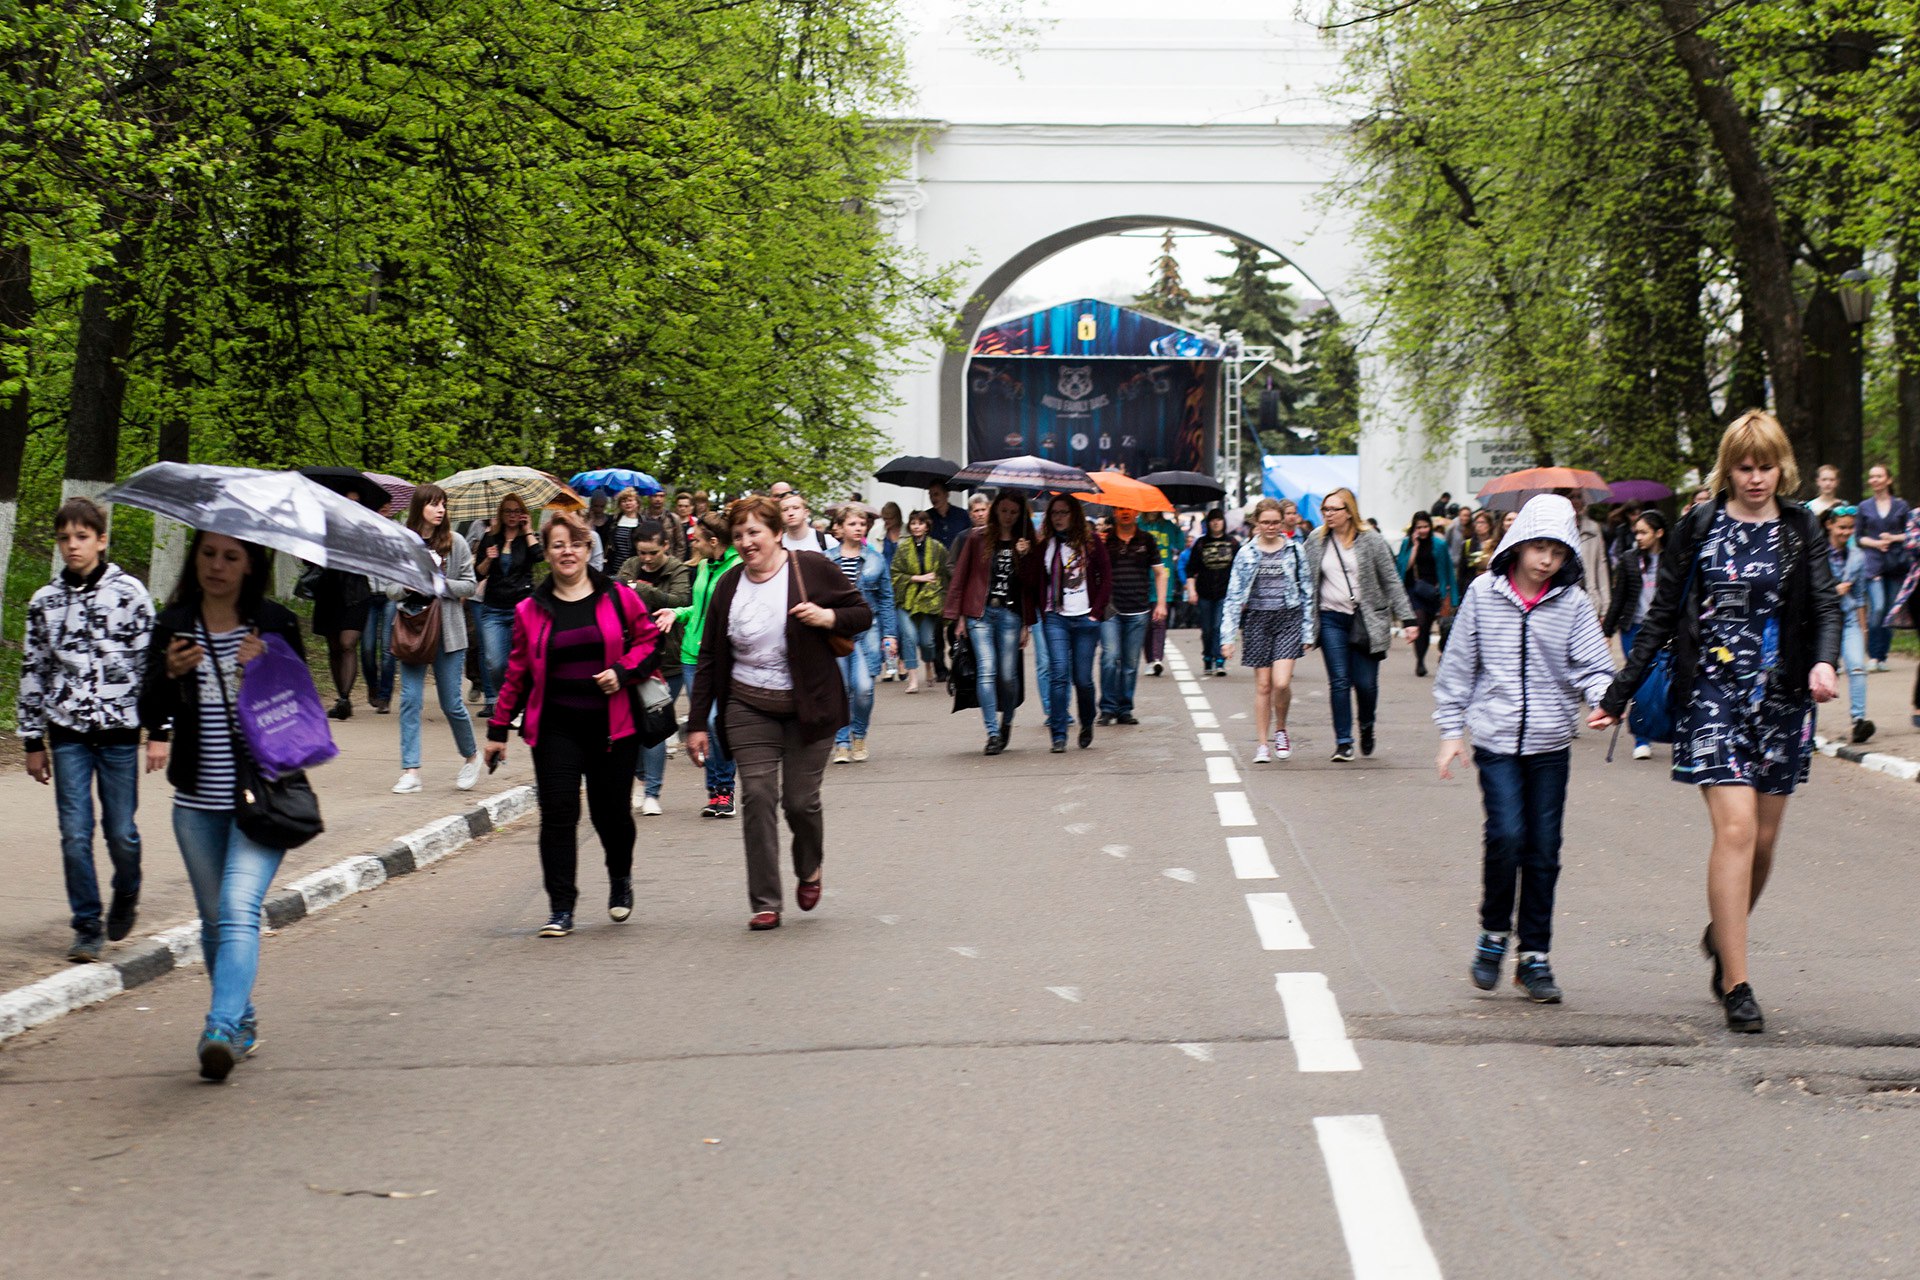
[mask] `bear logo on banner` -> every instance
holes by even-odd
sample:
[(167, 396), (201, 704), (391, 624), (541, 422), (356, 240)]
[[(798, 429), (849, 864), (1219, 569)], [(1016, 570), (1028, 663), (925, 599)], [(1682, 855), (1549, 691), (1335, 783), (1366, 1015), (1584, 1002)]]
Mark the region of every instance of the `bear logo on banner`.
[(1094, 380), (1090, 366), (1063, 366), (1058, 381), (1058, 388), (1063, 398), (1074, 401), (1085, 400), (1091, 395), (1094, 387)]

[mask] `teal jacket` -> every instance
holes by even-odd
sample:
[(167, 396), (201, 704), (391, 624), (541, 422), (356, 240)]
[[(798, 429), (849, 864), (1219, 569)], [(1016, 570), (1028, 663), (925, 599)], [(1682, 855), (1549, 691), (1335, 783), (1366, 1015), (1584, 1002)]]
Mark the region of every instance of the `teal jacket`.
[[(1444, 538), (1432, 538), (1433, 544), (1437, 585), (1443, 601), (1451, 605), (1458, 606), (1460, 599), (1457, 588), (1453, 557)], [(1412, 548), (1412, 539), (1409, 535), (1404, 539), (1395, 559), (1397, 571), (1405, 584)]]

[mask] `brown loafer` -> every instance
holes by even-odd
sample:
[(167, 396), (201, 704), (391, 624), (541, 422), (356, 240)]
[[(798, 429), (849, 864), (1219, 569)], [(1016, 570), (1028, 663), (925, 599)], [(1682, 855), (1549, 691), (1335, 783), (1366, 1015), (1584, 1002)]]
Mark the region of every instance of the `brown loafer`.
[(821, 881), (802, 881), (796, 884), (795, 896), (797, 904), (802, 911), (811, 911), (817, 906), (821, 896)]
[(750, 930), (756, 931), (771, 930), (779, 927), (781, 922), (779, 913), (775, 911), (764, 911), (753, 914), (750, 918), (749, 925)]

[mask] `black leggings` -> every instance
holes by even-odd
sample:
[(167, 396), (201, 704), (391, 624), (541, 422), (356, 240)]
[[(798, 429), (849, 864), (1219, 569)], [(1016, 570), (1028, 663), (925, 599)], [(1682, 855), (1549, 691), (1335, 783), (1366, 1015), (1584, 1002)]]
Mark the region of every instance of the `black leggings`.
[(540, 811), (539, 849), (546, 890), (552, 912), (572, 912), (578, 896), (576, 881), (581, 784), (584, 777), (590, 821), (603, 846), (610, 881), (630, 878), (636, 832), (631, 806), (631, 792), (640, 751), (639, 737), (631, 734), (608, 745), (578, 741), (571, 735), (557, 731), (546, 734), (531, 752)]

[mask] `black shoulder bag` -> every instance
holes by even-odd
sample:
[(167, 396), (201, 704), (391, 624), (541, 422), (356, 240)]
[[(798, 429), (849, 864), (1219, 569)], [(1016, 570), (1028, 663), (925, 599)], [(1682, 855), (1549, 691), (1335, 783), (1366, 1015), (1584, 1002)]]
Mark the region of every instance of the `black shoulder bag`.
[(318, 802), (303, 769), (269, 779), (259, 769), (238, 726), (211, 634), (202, 620), (201, 629), (208, 658), (212, 662), (232, 738), (236, 772), (235, 823), (246, 837), (270, 849), (289, 850), (302, 846), (324, 830)]

